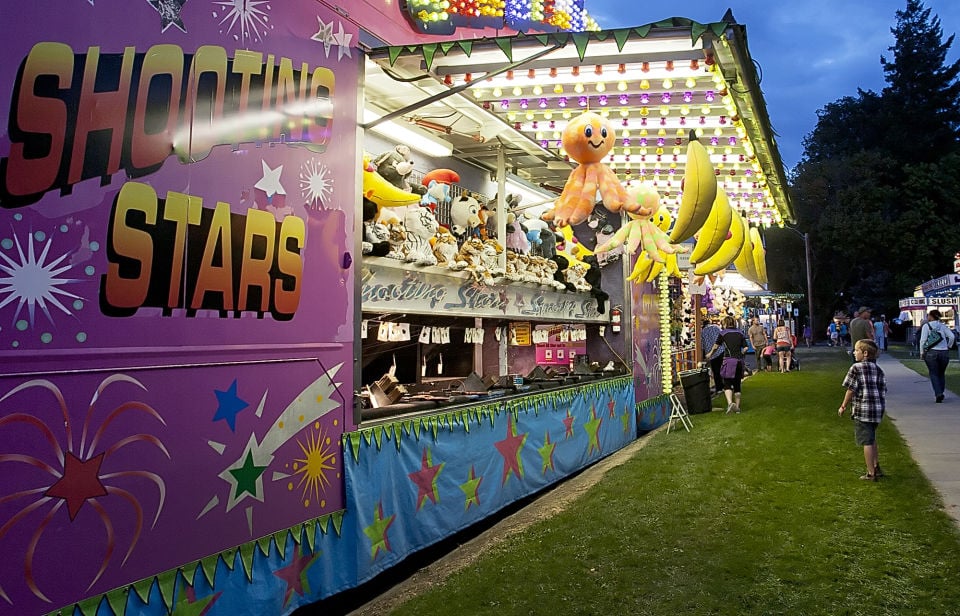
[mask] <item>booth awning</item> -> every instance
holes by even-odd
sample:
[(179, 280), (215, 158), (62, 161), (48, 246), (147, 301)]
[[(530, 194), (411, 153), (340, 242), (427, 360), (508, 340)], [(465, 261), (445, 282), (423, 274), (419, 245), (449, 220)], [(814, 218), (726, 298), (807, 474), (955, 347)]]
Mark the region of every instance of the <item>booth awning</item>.
[(755, 65), (748, 51), (745, 27), (730, 20), (706, 25), (678, 17), (637, 27), (577, 33), (558, 32), (372, 49), (365, 85), (368, 101), (384, 114), (395, 113), (453, 143), (455, 156), (486, 169), (495, 170), (498, 145), (506, 149), (509, 171), (539, 186), (559, 192), (572, 169), (560, 147), (560, 134), (570, 117), (584, 109), (607, 115), (617, 130), (616, 145), (606, 162), (626, 182), (645, 181), (654, 183), (668, 207), (678, 207), (688, 140), (693, 136), (706, 145), (719, 179), (732, 204), (755, 225), (794, 222), (784, 170), (762, 95)]

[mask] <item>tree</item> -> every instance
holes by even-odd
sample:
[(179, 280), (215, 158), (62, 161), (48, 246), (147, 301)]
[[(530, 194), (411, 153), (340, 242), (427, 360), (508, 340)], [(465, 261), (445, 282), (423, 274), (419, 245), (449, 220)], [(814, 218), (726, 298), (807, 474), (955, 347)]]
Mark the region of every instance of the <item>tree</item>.
[(944, 41), (939, 17), (935, 15), (918, 0), (907, 0), (906, 9), (896, 11), (897, 24), (891, 31), (895, 37), (895, 44), (888, 48), (893, 54), (892, 61), (880, 56), (887, 86), (882, 93), (889, 107), (897, 109), (896, 122), (891, 124), (892, 150), (899, 153), (904, 162), (931, 162), (956, 149), (960, 90), (960, 60), (945, 66), (946, 57), (955, 37), (951, 35)]

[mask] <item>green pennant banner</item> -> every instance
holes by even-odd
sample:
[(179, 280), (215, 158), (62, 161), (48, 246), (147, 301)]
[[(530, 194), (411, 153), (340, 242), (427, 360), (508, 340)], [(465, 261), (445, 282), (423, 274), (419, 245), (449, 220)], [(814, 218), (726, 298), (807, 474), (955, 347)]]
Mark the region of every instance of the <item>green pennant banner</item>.
[(271, 537), (266, 535), (266, 537), (262, 537), (256, 540), (256, 543), (264, 557), (269, 557)]
[(252, 572), (255, 548), (254, 543), (248, 543), (239, 546), (240, 558), (243, 570), (247, 578), (248, 582), (252, 582)]
[(400, 451), (401, 445), (402, 431), (402, 424), (398, 423), (393, 424), (394, 438), (397, 451)]
[(384, 435), (385, 430), (383, 427), (373, 428), (373, 434), (377, 449), (380, 450), (382, 446), (382, 442)]
[(106, 595), (109, 605), (115, 616), (124, 616), (129, 595), (130, 589), (129, 587), (123, 587), (110, 592)]
[(402, 46), (391, 46), (388, 48), (388, 52), (389, 62), (392, 67), (402, 52), (403, 48)]
[(439, 43), (440, 49), (444, 55), (448, 54), (451, 49), (456, 45), (456, 41), (446, 41)]
[(236, 565), (236, 549), (228, 549), (220, 553), (221, 558), (229, 571), (233, 571)]
[(351, 451), (352, 451), (355, 463), (359, 462), (359, 454), (361, 442), (361, 437), (359, 433), (354, 432), (348, 434), (347, 437), (349, 441)]
[(709, 28), (713, 33), (718, 38), (723, 36), (728, 26), (728, 24), (724, 22), (714, 22), (709, 25)]
[(327, 534), (329, 528), (329, 524), (331, 516), (331, 514), (327, 514), (320, 517), (317, 522), (322, 534)]
[(316, 536), (317, 528), (319, 524), (315, 519), (314, 521), (306, 523), (304, 526), (306, 544), (311, 552), (313, 552), (315, 548)]
[(199, 566), (199, 561), (184, 565), (181, 570), (185, 583), (192, 588), (194, 586), (195, 582), (196, 573)]
[(101, 602), (103, 598), (102, 595), (98, 595), (86, 599), (76, 604), (76, 606), (84, 616), (95, 616)]
[(219, 554), (215, 555), (209, 556), (200, 560), (200, 565), (207, 583), (212, 588), (215, 584), (216, 572), (220, 556)]
[(331, 517), (333, 522), (334, 528), (336, 532), (338, 537), (341, 536), (341, 532), (342, 526), (343, 521), (344, 511), (341, 510), (333, 513)]
[(361, 432), (368, 446), (370, 446), (372, 442), (373, 433), (373, 429), (366, 429)]
[(421, 429), (423, 425), (423, 419), (418, 419), (413, 421), (413, 429), (415, 436), (416, 440), (419, 442)]
[(457, 42), (458, 44), (465, 54), (469, 57), (472, 52), (473, 41), (469, 40), (462, 40)]
[(439, 428), (439, 421), (436, 417), (432, 417), (430, 421), (431, 428), (433, 435), (434, 441), (438, 440), (437, 439)]
[(550, 38), (548, 34), (534, 34), (533, 37), (534, 38), (541, 43), (542, 46), (548, 46)]
[(179, 570), (175, 569), (160, 573), (157, 578), (159, 588), (164, 605), (168, 611), (172, 608), (174, 592), (176, 587), (179, 574)]
[(496, 43), (501, 50), (504, 54), (508, 62), (513, 63), (512, 48), (512, 38), (506, 37), (499, 37), (494, 39)]
[(287, 529), (274, 533), (273, 537), (278, 551), (281, 557), (281, 559), (285, 559), (285, 556), (288, 539), (289, 530)]
[(303, 535), (305, 527), (309, 523), (303, 523), (298, 526), (294, 527), (291, 531), (292, 539), (296, 545), (300, 545), (303, 539)]
[(466, 433), (470, 433), (470, 423), (469, 418), (467, 412), (463, 411), (460, 416), (460, 420), (463, 426)]
[(149, 598), (154, 581), (155, 578), (148, 578), (134, 583), (132, 586), (140, 600), (145, 604), (149, 603)]
[(651, 29), (651, 27), (649, 24), (647, 25), (640, 26), (633, 28), (633, 32), (640, 36), (638, 37), (645, 38)]
[(434, 43), (426, 44), (421, 47), (422, 53), (425, 63), (426, 70), (428, 71), (431, 69), (434, 58), (436, 53), (438, 49), (438, 44)]
[(408, 420), (402, 423), (403, 429), (404, 432), (406, 436), (410, 436), (412, 429), (413, 422), (412, 420)]
[(706, 32), (708, 28), (704, 25), (698, 22), (693, 22), (691, 25), (691, 43), (695, 44), (702, 35)]

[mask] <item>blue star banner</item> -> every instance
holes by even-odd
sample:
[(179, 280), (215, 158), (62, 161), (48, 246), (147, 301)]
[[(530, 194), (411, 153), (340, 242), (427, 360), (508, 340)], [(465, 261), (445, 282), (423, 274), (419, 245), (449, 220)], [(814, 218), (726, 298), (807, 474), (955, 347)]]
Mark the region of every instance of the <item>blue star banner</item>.
[(380, 426), (345, 436), (344, 461), (348, 512), (357, 521), (357, 581), (362, 583), (416, 551), (430, 545), (554, 483), (624, 447), (637, 438), (637, 412), (632, 381), (629, 377), (553, 392)]

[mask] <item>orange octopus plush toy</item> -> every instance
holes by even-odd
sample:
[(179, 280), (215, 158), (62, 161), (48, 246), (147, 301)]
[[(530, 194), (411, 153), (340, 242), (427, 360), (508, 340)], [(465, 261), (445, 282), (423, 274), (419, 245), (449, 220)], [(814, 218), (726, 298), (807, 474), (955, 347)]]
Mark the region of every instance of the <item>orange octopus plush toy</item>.
[(615, 213), (626, 207), (628, 212), (647, 217), (653, 214), (636, 203), (630, 203), (625, 189), (614, 172), (601, 161), (614, 146), (616, 134), (611, 124), (598, 114), (588, 111), (573, 119), (566, 125), (561, 138), (563, 147), (569, 157), (580, 164), (572, 171), (553, 209), (542, 216), (544, 220), (553, 221), (557, 227), (580, 224), (592, 213), (598, 189), (605, 207)]

